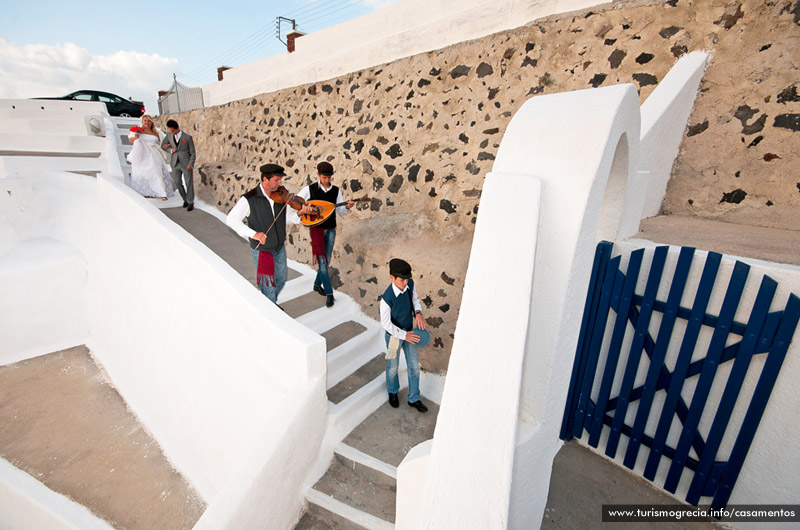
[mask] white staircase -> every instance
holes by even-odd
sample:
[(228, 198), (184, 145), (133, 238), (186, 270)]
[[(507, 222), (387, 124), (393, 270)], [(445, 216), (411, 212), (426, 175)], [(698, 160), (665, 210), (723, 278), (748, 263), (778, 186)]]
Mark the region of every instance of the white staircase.
[(0, 178), (13, 175), (25, 176), (47, 171), (67, 171), (93, 176), (103, 173), (129, 182), (130, 169), (126, 156), (131, 147), (126, 134), (130, 127), (141, 122), (136, 118), (117, 118), (109, 116), (103, 103), (59, 100), (46, 100), (4, 99), (0, 101)]

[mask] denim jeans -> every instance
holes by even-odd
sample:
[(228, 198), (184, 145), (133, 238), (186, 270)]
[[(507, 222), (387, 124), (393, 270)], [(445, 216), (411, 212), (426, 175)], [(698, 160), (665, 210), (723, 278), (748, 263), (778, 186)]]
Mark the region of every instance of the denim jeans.
[[(408, 380), (409, 384), (407, 401), (412, 404), (420, 399), (419, 382), (419, 372), (418, 349), (414, 344), (406, 341), (401, 341), (401, 348), (405, 356), (408, 373)], [(392, 359), (387, 359), (386, 364), (386, 382), (387, 392), (391, 394), (398, 394), (399, 386), (398, 370), (400, 357), (399, 353)], [(390, 339), (390, 334), (385, 331), (385, 340), (387, 347)]]
[(329, 229), (324, 231), (324, 236), (325, 250), (327, 259), (327, 263), (318, 262), (318, 271), (314, 283), (314, 289), (321, 285), (324, 290), (326, 295), (333, 295), (333, 290), (330, 281), (328, 266), (330, 262), (334, 245), (336, 234), (336, 229)]
[[(272, 253), (274, 261), (275, 282), (275, 286), (268, 286), (265, 284), (260, 284), (259, 289), (268, 299), (277, 304), (277, 299), (286, 282), (287, 274), (287, 266), (286, 249), (284, 244), (277, 252)], [(256, 267), (258, 264), (258, 256), (259, 252), (267, 252), (251, 249)]]

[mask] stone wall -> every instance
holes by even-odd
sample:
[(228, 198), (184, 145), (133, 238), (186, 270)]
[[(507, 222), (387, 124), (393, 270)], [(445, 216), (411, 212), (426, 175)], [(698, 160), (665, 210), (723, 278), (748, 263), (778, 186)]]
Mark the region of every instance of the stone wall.
[[(368, 197), (340, 221), (332, 267), (335, 288), (357, 299), (366, 313), (378, 318), (378, 298), (388, 284), (388, 260), (396, 255), (411, 262), (434, 341), (420, 352), (423, 368), (435, 372), (446, 371), (482, 187), (508, 122), (525, 100), (536, 95), (633, 82), (643, 102), (681, 54), (696, 50), (708, 50), (712, 56), (663, 205), (665, 212), (716, 217), (734, 222), (797, 228), (790, 214), (800, 212), (800, 177), (797, 172), (799, 100), (797, 95), (800, 1), (758, 2), (668, 0), (617, 3), (594, 10), (542, 19), (512, 30), (331, 79), (176, 116), (183, 128), (193, 133), (198, 150), (198, 195), (226, 213), (244, 191), (257, 185), (257, 166), (277, 161), (288, 169), (285, 186), (295, 192), (305, 185), (319, 160), (329, 160), (336, 169), (334, 179), (346, 198)], [(312, 263), (306, 228), (296, 227), (290, 233), (289, 257), (302, 262)], [(508, 208), (526, 208), (525, 199), (508, 190)], [(502, 274), (503, 255), (498, 255), (498, 274)]]

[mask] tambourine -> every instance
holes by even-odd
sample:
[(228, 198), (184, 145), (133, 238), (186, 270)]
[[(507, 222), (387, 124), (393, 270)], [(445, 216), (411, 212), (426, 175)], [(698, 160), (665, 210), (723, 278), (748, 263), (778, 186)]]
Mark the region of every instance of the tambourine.
[(427, 330), (419, 329), (415, 329), (411, 331), (416, 334), (420, 338), (419, 342), (414, 345), (418, 348), (426, 347), (430, 340), (430, 334)]

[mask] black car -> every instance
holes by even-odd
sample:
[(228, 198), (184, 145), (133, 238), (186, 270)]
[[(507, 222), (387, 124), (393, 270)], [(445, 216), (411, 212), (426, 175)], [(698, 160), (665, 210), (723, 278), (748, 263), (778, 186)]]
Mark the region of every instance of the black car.
[(130, 117), (140, 117), (145, 113), (144, 102), (132, 101), (110, 93), (98, 91), (86, 90), (80, 90), (61, 97), (35, 98), (36, 99), (49, 99), (85, 101), (99, 101), (105, 103), (109, 114), (113, 116)]

